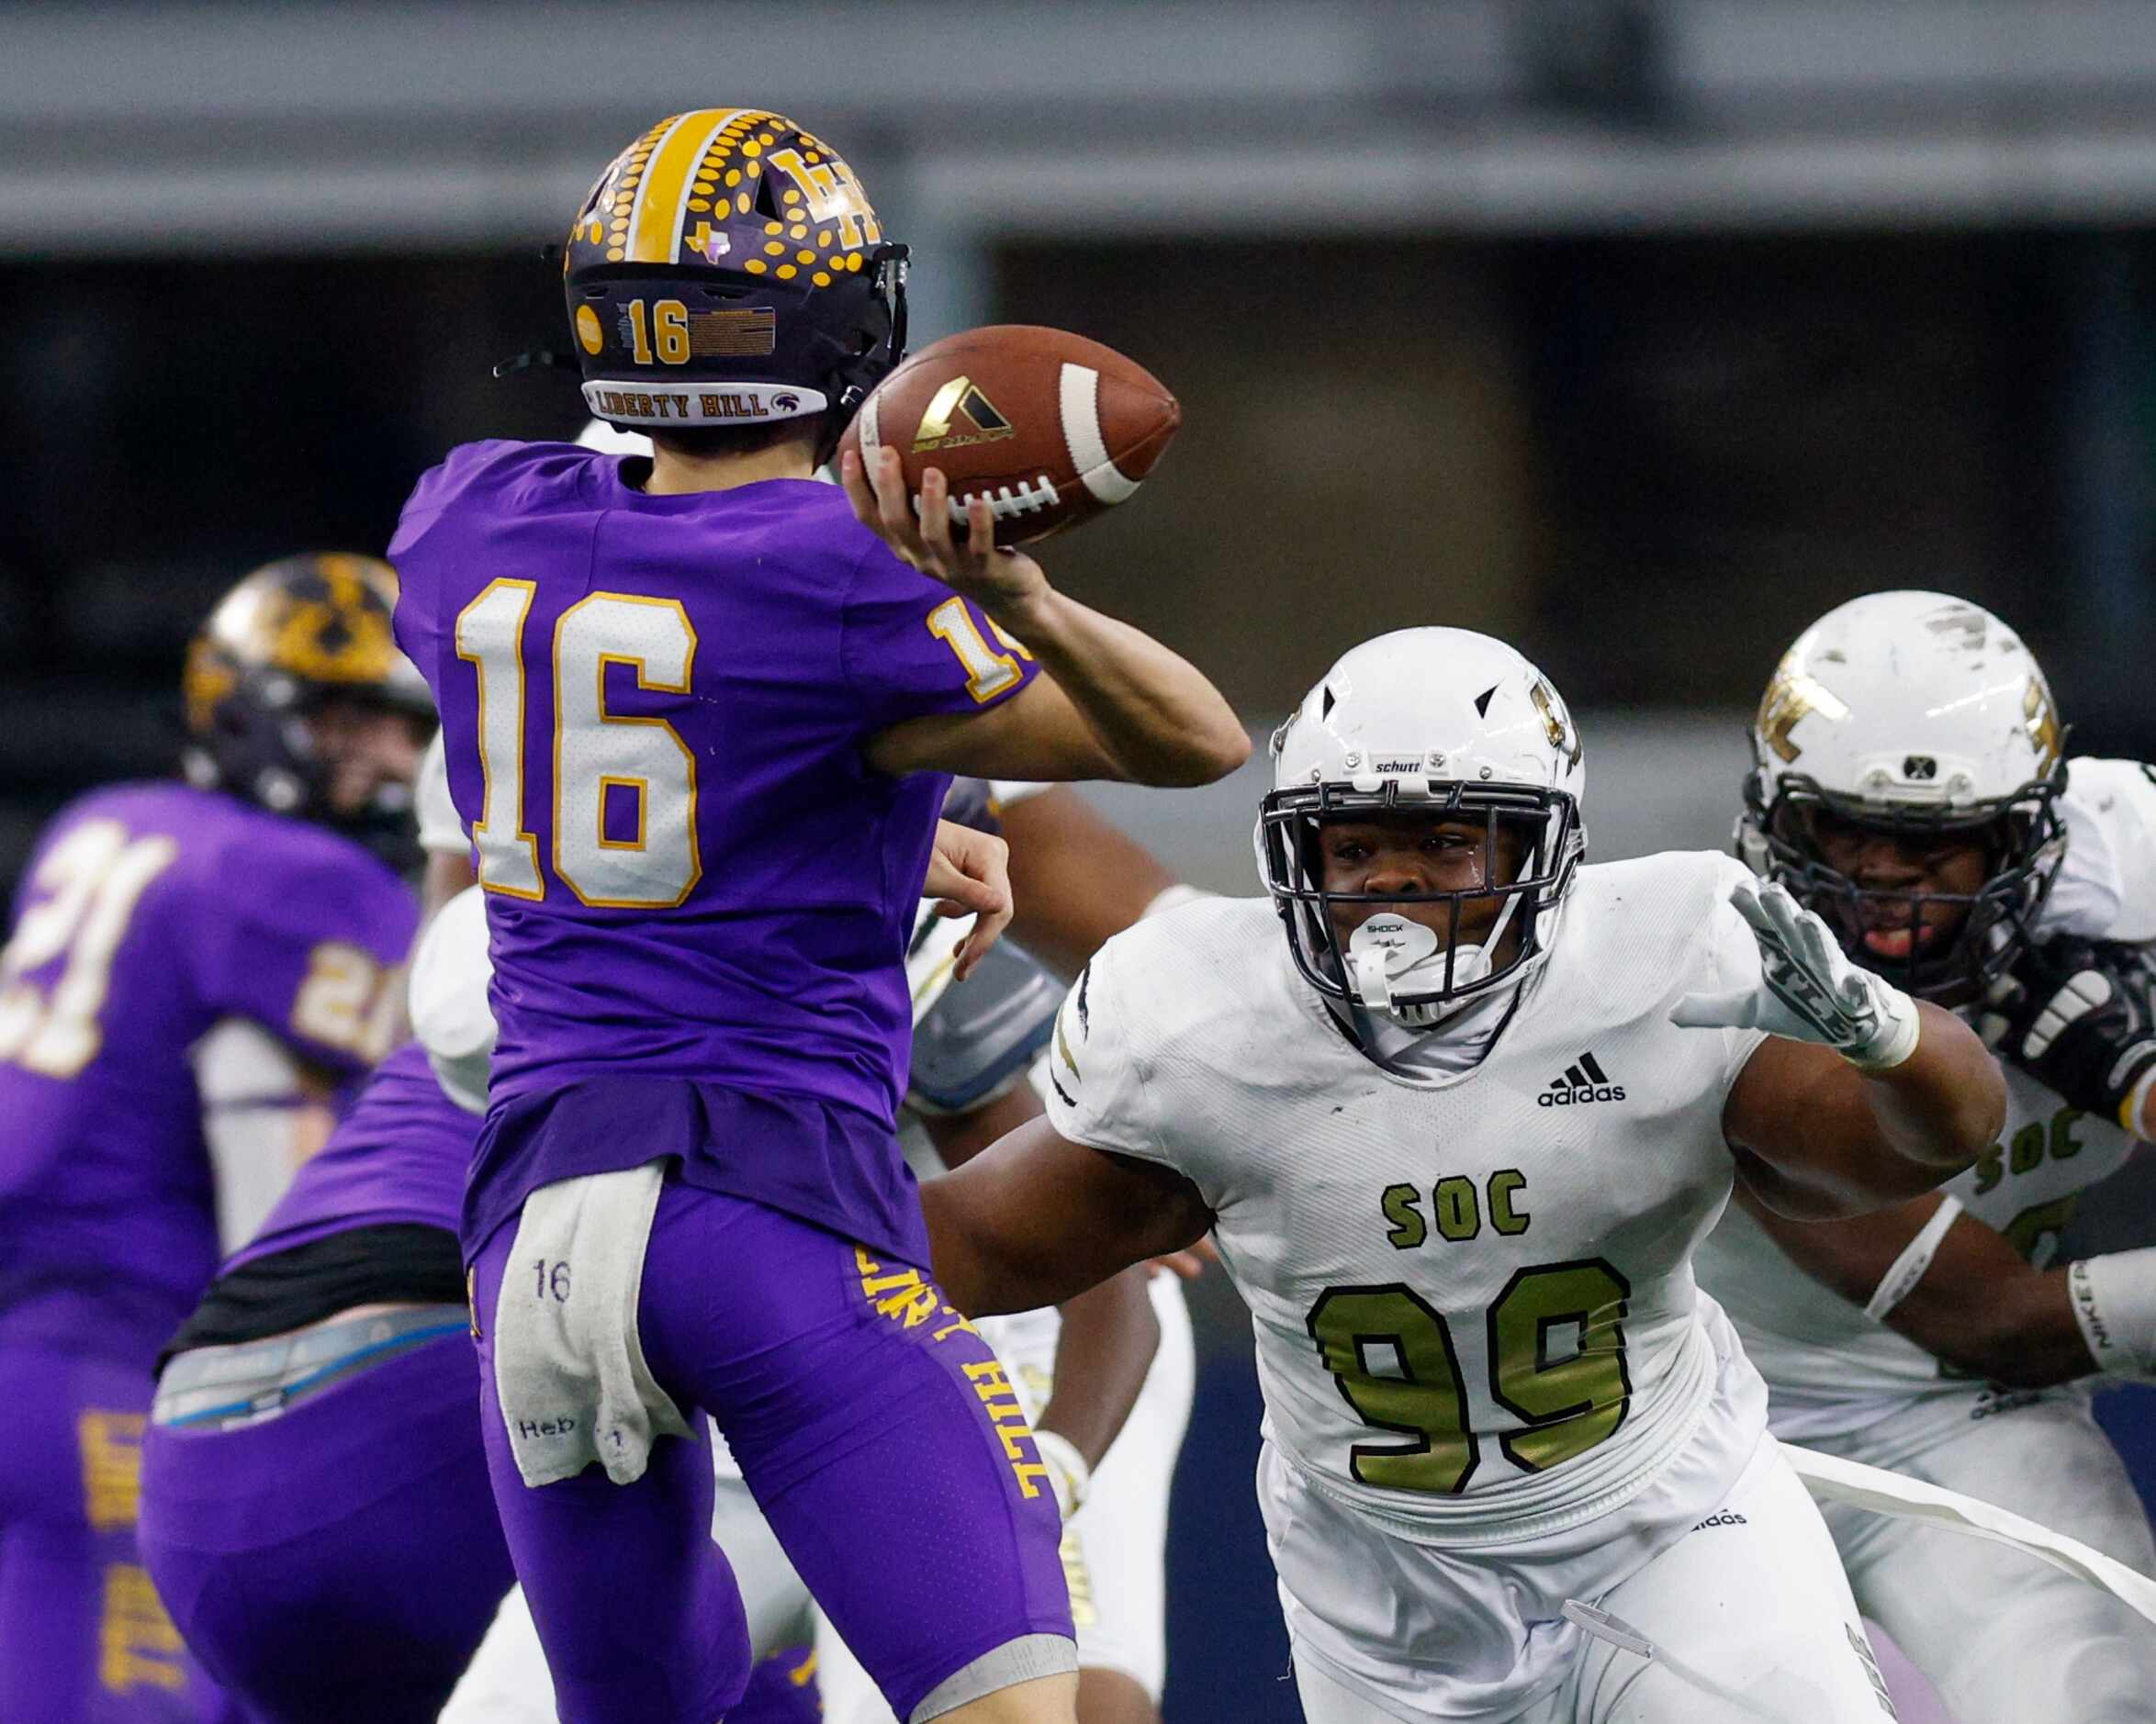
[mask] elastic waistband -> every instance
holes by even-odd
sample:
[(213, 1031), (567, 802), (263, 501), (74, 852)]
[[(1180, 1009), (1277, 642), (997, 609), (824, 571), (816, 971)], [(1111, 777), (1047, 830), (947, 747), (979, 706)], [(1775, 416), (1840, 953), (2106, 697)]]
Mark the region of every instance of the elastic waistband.
[(428, 1304), (326, 1324), (299, 1334), (254, 1342), (195, 1349), (175, 1356), (164, 1370), (152, 1410), (152, 1423), (166, 1427), (226, 1428), (274, 1417), (309, 1394), (434, 1339), (468, 1330), (469, 1314), (459, 1304)]

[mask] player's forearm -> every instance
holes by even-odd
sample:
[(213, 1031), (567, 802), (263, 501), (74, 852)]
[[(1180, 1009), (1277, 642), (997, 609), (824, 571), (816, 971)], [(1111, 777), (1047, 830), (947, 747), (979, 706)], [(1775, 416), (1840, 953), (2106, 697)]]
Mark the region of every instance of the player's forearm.
[(1755, 1086), (1746, 1081), (1731, 1139), (1746, 1185), (1768, 1210), (1794, 1221), (1814, 1222), (1866, 1214), (1929, 1192), (1971, 1162), (1994, 1139), (2005, 1117), (2004, 1077), (1974, 1032), (1937, 1007), (1918, 1002), (1916, 1044), (1905, 1058), (1885, 1070), (1867, 1073), (1833, 1051), (1778, 1038), (1764, 1044), (1751, 1064), (1769, 1080)]
[(1929, 1002), (1919, 1002), (1921, 1026), (1915, 1050), (1898, 1065), (1863, 1077), (1865, 1096), (1883, 1146), (1892, 1152), (1863, 1168), (1877, 1174), (1868, 1192), (1881, 1201), (1893, 1201), (1927, 1190), (1971, 1163), (1996, 1138), (2005, 1120), (2006, 1092), (2003, 1071), (1974, 1031), (1951, 1013)]
[(977, 1159), (961, 1170), (924, 1181), (920, 1189), (930, 1244), (934, 1277), (953, 1306), (971, 1316), (995, 1315), (1062, 1304), (1116, 1272), (1123, 1265), (1114, 1262), (1097, 1267), (1063, 1261), (1063, 1253), (1035, 1248), (1029, 1237), (1004, 1226), (983, 1176), (991, 1171)]
[(1913, 1299), (1889, 1319), (1889, 1324), (1944, 1361), (1963, 1371), (2016, 1389), (2046, 1388), (2094, 1374), (2098, 1370), (2073, 1315), (2066, 1270), (2038, 1271), (2019, 1264), (2018, 1272), (1977, 1290), (1963, 1286), (1920, 1305)]
[(1160, 1329), (1148, 1290), (1151, 1267), (1140, 1264), (1063, 1304), (1051, 1395), (1038, 1422), (1040, 1428), (1064, 1437), (1078, 1449), (1090, 1467), (1097, 1466), (1126, 1421), (1140, 1394), (1158, 1347)]
[(1106, 940), (1135, 924), (1175, 882), (1174, 876), (1149, 851), (1094, 810), (1074, 789), (1064, 785), (1012, 804), (1001, 812), (1005, 834), (1011, 845), (1011, 879), (1016, 907), (1012, 936), (1043, 964), (1067, 978), (1075, 976)]
[(996, 622), (1028, 648), (1079, 714), (1123, 778), (1134, 782), (1165, 787), (1199, 785), (1216, 781), (1243, 763), (1250, 751), (1249, 736), (1220, 692), (1195, 666), (1147, 634), (1050, 589), (1026, 603), (991, 611)]

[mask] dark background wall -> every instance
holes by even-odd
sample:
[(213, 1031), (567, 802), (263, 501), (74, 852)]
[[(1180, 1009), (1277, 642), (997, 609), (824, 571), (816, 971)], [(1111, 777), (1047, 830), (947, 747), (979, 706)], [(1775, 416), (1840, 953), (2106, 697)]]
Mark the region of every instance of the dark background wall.
[[(994, 254), (993, 315), (1081, 329), (1151, 365), (1184, 399), (1185, 429), (1142, 499), (1047, 553), (1060, 579), (1194, 653), (1255, 721), (1280, 712), (1344, 645), (1387, 626), (1437, 620), (1503, 633), (1538, 658), (1578, 708), (1643, 713), (1748, 705), (1785, 642), (1825, 607), (1878, 586), (1943, 586), (1993, 605), (2027, 632), (2086, 747), (2156, 753), (2135, 640), (2150, 620), (2147, 241), (2112, 234), (1797, 237), (1005, 244)], [(70, 792), (109, 777), (165, 769), (183, 643), (221, 588), (255, 563), (302, 546), (380, 547), (413, 478), (451, 444), (477, 436), (573, 434), (582, 413), (559, 373), (492, 379), (494, 362), (557, 339), (556, 276), (535, 252), (0, 264), (0, 369), (15, 389), (0, 445), (0, 883), (13, 878), (37, 823)], [(2126, 279), (2092, 358), (2087, 285), (2094, 257)]]

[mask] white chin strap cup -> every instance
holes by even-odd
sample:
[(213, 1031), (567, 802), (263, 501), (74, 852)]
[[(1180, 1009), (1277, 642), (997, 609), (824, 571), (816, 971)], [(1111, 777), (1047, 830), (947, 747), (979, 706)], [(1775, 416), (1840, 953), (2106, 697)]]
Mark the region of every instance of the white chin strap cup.
[[(1444, 959), (1435, 932), (1396, 912), (1381, 912), (1369, 917), (1350, 937), (1347, 953), (1348, 979), (1364, 1009), (1383, 1013), (1409, 1027), (1426, 1028), (1462, 1006), (1458, 999), (1416, 1002), (1415, 971), (1422, 970), (1429, 993), (1444, 990)], [(1481, 943), (1458, 946), (1453, 953), (1451, 988), (1454, 995), (1488, 979), (1496, 968), (1492, 954), (1502, 940), (1523, 895), (1510, 893), (1494, 924)]]
[(1369, 917), (1351, 935), (1347, 955), (1350, 980), (1362, 1004), (1370, 1011), (1390, 1013), (1394, 1002), (1393, 979), (1406, 975), (1438, 951), (1437, 936), (1432, 930), (1395, 912), (1379, 912)]

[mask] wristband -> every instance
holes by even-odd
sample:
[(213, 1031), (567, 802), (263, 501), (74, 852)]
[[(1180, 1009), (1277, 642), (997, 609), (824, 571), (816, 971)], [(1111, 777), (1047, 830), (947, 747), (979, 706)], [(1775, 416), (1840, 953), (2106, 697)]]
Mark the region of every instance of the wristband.
[(1877, 1076), (1902, 1065), (1915, 1053), (1920, 1038), (1921, 1020), (1914, 999), (1901, 991), (1881, 982), (1877, 993), (1881, 1022), (1873, 1035), (1857, 1049), (1844, 1051), (1844, 1057), (1866, 1076)]
[(2156, 1246), (2074, 1260), (2068, 1268), (2067, 1282), (2070, 1304), (2090, 1354), (2098, 1369), (2111, 1375), (2144, 1382), (2156, 1381)]
[(1959, 1200), (1949, 1195), (1889, 1268), (1864, 1307), (1866, 1316), (1880, 1322), (1912, 1293), (1930, 1265), (1946, 1233), (1964, 1208)]
[(1081, 1452), (1069, 1439), (1051, 1430), (1037, 1429), (1033, 1433), (1037, 1451), (1048, 1472), (1061, 1519), (1068, 1522), (1083, 1505), (1090, 1487), (1091, 1470)]
[(2146, 1140), (2148, 1136), (2143, 1124), (2149, 1099), (2152, 1091), (2156, 1091), (2156, 1062), (2152, 1062), (2149, 1068), (2133, 1085), (2120, 1103), (2117, 1120), (2122, 1129), (2136, 1139)]

